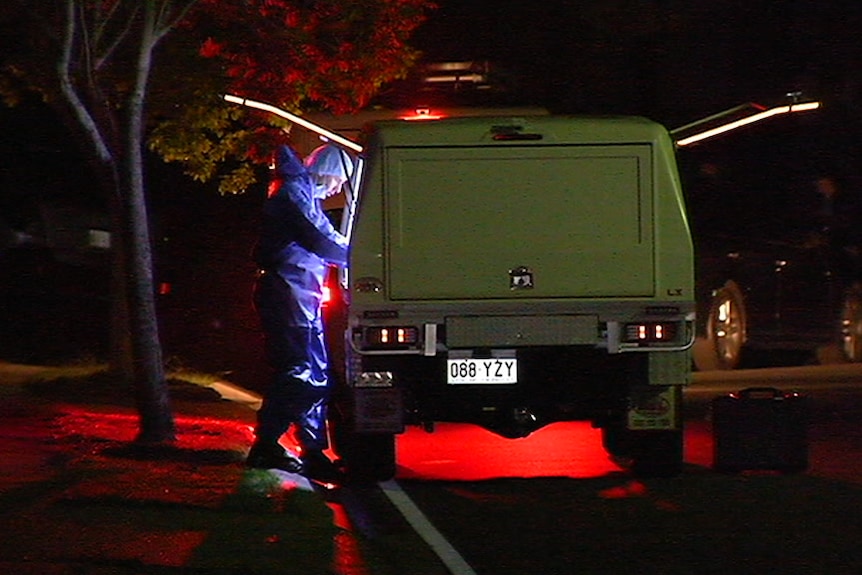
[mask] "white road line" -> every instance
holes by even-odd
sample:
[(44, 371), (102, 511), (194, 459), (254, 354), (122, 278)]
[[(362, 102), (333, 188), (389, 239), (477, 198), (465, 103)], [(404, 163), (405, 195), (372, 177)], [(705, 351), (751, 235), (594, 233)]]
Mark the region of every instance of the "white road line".
[(379, 484), (384, 493), (398, 509), (412, 527), (437, 555), (453, 575), (477, 575), (471, 567), (450, 543), (443, 536), (393, 479)]

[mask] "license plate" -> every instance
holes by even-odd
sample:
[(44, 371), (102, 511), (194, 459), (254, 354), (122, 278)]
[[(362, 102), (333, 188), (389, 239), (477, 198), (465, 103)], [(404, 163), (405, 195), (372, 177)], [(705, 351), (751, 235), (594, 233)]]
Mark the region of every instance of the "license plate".
[(517, 383), (517, 358), (493, 358), (481, 359), (465, 358), (463, 359), (449, 359), (447, 366), (447, 383), (452, 384), (510, 384)]

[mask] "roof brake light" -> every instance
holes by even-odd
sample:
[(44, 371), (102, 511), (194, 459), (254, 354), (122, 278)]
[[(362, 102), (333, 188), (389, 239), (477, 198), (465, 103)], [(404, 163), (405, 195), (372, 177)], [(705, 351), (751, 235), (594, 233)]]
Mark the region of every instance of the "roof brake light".
[(446, 116), (433, 112), (429, 107), (421, 107), (416, 109), (411, 113), (405, 114), (399, 117), (399, 119), (409, 121), (438, 120)]

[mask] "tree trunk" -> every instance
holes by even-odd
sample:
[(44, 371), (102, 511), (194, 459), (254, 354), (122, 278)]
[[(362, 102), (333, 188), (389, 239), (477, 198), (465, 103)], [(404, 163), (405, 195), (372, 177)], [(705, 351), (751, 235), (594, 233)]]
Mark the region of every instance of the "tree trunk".
[(144, 187), (143, 162), (143, 110), (154, 45), (155, 7), (153, 2), (147, 1), (144, 10), (145, 21), (141, 34), (134, 87), (128, 99), (126, 135), (128, 140), (124, 141), (120, 177), (123, 205), (123, 214), (126, 220), (127, 286), (134, 364), (134, 382), (136, 403), (140, 418), (138, 441), (150, 443), (175, 441), (175, 425), (170, 405), (157, 324), (154, 293), (151, 247)]
[[(154, 48), (158, 41), (197, 0), (184, 0), (175, 6), (172, 0), (143, 0), (139, 3), (123, 3), (122, 17), (129, 17), (128, 27), (121, 27), (117, 40), (130, 41), (136, 51), (129, 92), (124, 102), (119, 102), (106, 95), (125, 93), (111, 84), (117, 79), (110, 75), (101, 78), (97, 44), (90, 44), (99, 36), (86, 29), (88, 23), (97, 22), (90, 15), (104, 16), (101, 5), (93, 14), (87, 11), (88, 6), (80, 0), (65, 0), (61, 52), (57, 67), (60, 92), (91, 146), (101, 185), (110, 196), (115, 252), (112, 277), (111, 368), (125, 385), (131, 383), (140, 419), (138, 441), (152, 443), (170, 442), (176, 439), (175, 423), (170, 405), (156, 318), (151, 249), (145, 194), (143, 167), (143, 141), (144, 107)], [(75, 59), (79, 52), (89, 55), (81, 61)]]
[(114, 231), (112, 241), (110, 293), (109, 358), (109, 371), (113, 376), (131, 387), (134, 377), (134, 367), (130, 325), (127, 271), (127, 235), (121, 231), (126, 228), (122, 196), (119, 192), (119, 183), (115, 180), (103, 188), (115, 191), (110, 197), (111, 227)]

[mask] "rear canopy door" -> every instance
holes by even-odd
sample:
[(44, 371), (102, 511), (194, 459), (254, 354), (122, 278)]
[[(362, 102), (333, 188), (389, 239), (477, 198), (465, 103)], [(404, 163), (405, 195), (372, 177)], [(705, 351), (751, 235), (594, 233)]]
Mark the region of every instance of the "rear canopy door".
[[(650, 145), (454, 147), (389, 148), (386, 157), (388, 281), (390, 297), (399, 300), (653, 296), (654, 288), (652, 167)], [(513, 287), (519, 269), (533, 287)]]

